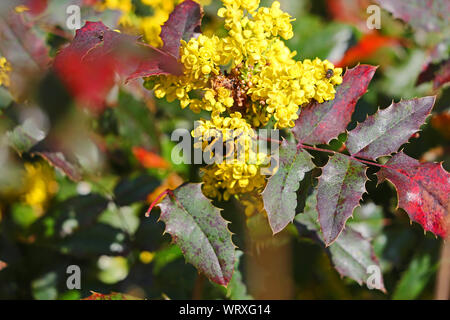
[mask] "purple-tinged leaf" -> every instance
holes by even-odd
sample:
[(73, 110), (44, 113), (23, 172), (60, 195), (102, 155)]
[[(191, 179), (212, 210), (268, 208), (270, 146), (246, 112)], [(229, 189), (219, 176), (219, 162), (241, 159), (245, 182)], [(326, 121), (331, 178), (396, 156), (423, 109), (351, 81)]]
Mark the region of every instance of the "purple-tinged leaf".
[(12, 69), (10, 76), (11, 79), (9, 89), (12, 95), (15, 99), (20, 101), (26, 99), (37, 78), (41, 77), (47, 69), (50, 61), (49, 55), (49, 51), (45, 43), (45, 39), (38, 37), (31, 25), (26, 23), (23, 16), (14, 12), (10, 12), (8, 16), (0, 16), (0, 55), (4, 56), (11, 65)]
[(187, 184), (178, 188), (173, 192), (174, 200), (167, 195), (159, 205), (161, 212), (160, 218), (166, 225), (165, 231), (171, 235), (173, 240), (181, 249), (187, 261), (195, 266), (195, 267), (212, 281), (223, 286), (227, 286), (232, 277), (235, 261), (235, 248), (231, 238), (231, 234), (227, 228), (227, 222), (222, 217), (218, 208), (214, 207), (209, 199), (204, 196), (201, 190), (201, 184)]
[(201, 33), (200, 27), (203, 16), (203, 9), (199, 4), (191, 0), (186, 0), (177, 6), (161, 29), (161, 38), (163, 42), (162, 50), (172, 55), (178, 59), (180, 56), (179, 50), (181, 45), (181, 40), (185, 40), (187, 42), (197, 34)]
[(73, 95), (80, 101), (96, 109), (103, 110), (106, 96), (115, 83), (115, 78), (117, 74), (128, 81), (140, 77), (165, 74), (180, 74), (182, 69), (180, 64), (174, 56), (144, 43), (138, 42), (136, 37), (112, 31), (101, 22), (86, 22), (85, 26), (77, 31), (74, 39), (71, 44), (58, 53), (54, 61), (54, 69)]
[(429, 115), (433, 107), (436, 98), (431, 96), (429, 97), (417, 98), (394, 103), (386, 109), (380, 110), (373, 115), (368, 117), (365, 121), (361, 123), (353, 130), (349, 132), (346, 147), (352, 155), (375, 160), (376, 158), (387, 155), (397, 151), (404, 143), (408, 142), (409, 138), (420, 129)]
[(41, 157), (47, 161), (50, 165), (62, 171), (67, 177), (76, 182), (81, 180), (82, 176), (80, 168), (76, 165), (71, 163), (67, 160), (62, 152), (53, 152), (42, 151), (38, 152), (33, 152), (32, 155), (37, 155)]
[(444, 238), (448, 235), (450, 224), (450, 174), (443, 169), (442, 164), (438, 163), (422, 163), (408, 156), (401, 151), (391, 158), (377, 174), (378, 178), (378, 183), (388, 180), (395, 186), (398, 196), (398, 207), (403, 208), (408, 214), (410, 219), (422, 225), (425, 231), (430, 231)]
[(277, 172), (269, 178), (267, 185), (262, 194), (265, 209), (268, 215), (269, 223), (274, 234), (283, 230), (288, 224), (292, 222), (295, 216), (295, 210), (297, 206), (297, 192), (301, 180), (303, 180), (305, 173), (311, 170), (315, 167), (310, 155), (305, 151), (299, 148), (294, 144), (289, 143), (284, 140), (279, 150), (279, 166)]
[(319, 220), (325, 243), (328, 246), (336, 240), (343, 229), (347, 220), (353, 213), (354, 208), (358, 206), (364, 192), (366, 192), (365, 185), (367, 180), (366, 171), (366, 166), (349, 157), (342, 154), (335, 154), (329, 161), (322, 170), (322, 174), (319, 179), (317, 197), (318, 198), (317, 205)]
[[(360, 284), (367, 283), (371, 275), (368, 271), (373, 272), (368, 267), (375, 266), (380, 268), (378, 260), (375, 254), (369, 239), (364, 237), (350, 226), (347, 226), (336, 240), (327, 249), (333, 264), (336, 269), (341, 276), (346, 276), (354, 280)], [(322, 244), (325, 242), (318, 220), (317, 203), (317, 190), (309, 196), (306, 202), (305, 208), (303, 213), (297, 215), (294, 223), (302, 225), (316, 234), (315, 239)], [(380, 274), (381, 278), (379, 280), (377, 289), (386, 292), (381, 273)]]
[(359, 99), (367, 90), (369, 84), (376, 70), (376, 67), (367, 65), (359, 65), (354, 68), (347, 70), (343, 78), (343, 83), (336, 88), (335, 99), (320, 104), (316, 102), (302, 108), (299, 116), (292, 131), (299, 142), (310, 144), (326, 144), (331, 140), (337, 137), (340, 133), (344, 132), (351, 119), (356, 104)]
[(448, 30), (448, 18), (450, 10), (450, 1), (446, 0), (376, 0), (384, 9), (392, 13), (394, 17), (401, 19), (416, 29), (421, 29), (428, 32), (438, 32)]

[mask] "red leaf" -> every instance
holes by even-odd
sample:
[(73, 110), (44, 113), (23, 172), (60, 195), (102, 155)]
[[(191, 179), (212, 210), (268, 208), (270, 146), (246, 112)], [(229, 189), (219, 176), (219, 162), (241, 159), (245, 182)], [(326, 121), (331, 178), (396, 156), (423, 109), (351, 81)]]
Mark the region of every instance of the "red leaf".
[(116, 74), (128, 80), (135, 78), (157, 74), (164, 74), (175, 73), (178, 65), (176, 59), (155, 48), (145, 44), (137, 42), (135, 37), (110, 30), (101, 22), (87, 22), (83, 28), (77, 31), (75, 38), (70, 45), (59, 52), (54, 61), (54, 68), (71, 93), (81, 102), (96, 110), (101, 110), (104, 106), (105, 97), (114, 84)]
[(303, 107), (292, 131), (299, 142), (310, 144), (316, 144), (327, 143), (345, 130), (351, 119), (356, 104), (358, 100), (367, 90), (369, 84), (376, 70), (376, 67), (367, 65), (359, 65), (352, 69), (347, 70), (343, 78), (343, 82), (336, 90), (335, 99), (321, 104), (317, 103)]
[(160, 49), (153, 48), (156, 54), (154, 59), (149, 59), (142, 62), (134, 73), (130, 75), (127, 81), (135, 78), (144, 77), (155, 75), (173, 74), (178, 75), (182, 75), (182, 67), (178, 60), (180, 55), (179, 51), (181, 43), (181, 39), (187, 41), (198, 33), (200, 33), (200, 27), (203, 14), (203, 10), (199, 4), (191, 0), (187, 0), (176, 6), (174, 10), (170, 15), (168, 19), (161, 29), (161, 38), (164, 46)]
[(46, 10), (48, 4), (48, 0), (25, 0), (23, 4), (28, 8), (30, 13), (33, 15), (38, 15), (42, 13)]
[(394, 37), (383, 36), (376, 33), (364, 35), (356, 46), (350, 48), (345, 54), (341, 61), (336, 65), (341, 67), (346, 66), (354, 65), (360, 61), (370, 58), (374, 54), (381, 48), (391, 46), (399, 42)]
[(437, 163), (421, 163), (401, 152), (399, 152), (391, 158), (377, 174), (378, 178), (378, 183), (388, 180), (395, 186), (398, 196), (398, 206), (404, 209), (408, 214), (412, 220), (417, 222), (422, 225), (425, 230), (445, 238), (448, 233), (450, 222), (450, 174), (444, 170), (441, 164)]
[(370, 31), (367, 27), (367, 18), (368, 16), (366, 11), (367, 7), (371, 4), (370, 0), (327, 0), (327, 8), (334, 18), (339, 21), (356, 25), (361, 29), (365, 31)]
[(138, 160), (143, 167), (148, 168), (155, 168), (166, 169), (170, 166), (168, 162), (164, 159), (158, 155), (152, 152), (148, 151), (143, 148), (139, 147), (133, 147), (132, 151), (134, 155)]
[(177, 6), (161, 29), (161, 38), (164, 44), (162, 50), (172, 55), (178, 59), (179, 57), (180, 40), (182, 39), (188, 41), (196, 34), (200, 33), (200, 27), (203, 15), (203, 9), (199, 4), (191, 0), (187, 0)]

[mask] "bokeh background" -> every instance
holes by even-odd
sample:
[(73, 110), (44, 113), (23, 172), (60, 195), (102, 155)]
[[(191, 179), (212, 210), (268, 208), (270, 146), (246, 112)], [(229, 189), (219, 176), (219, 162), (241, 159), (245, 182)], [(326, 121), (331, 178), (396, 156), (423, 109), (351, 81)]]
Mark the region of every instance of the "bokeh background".
[[(80, 5), (82, 21), (102, 21), (112, 29), (143, 36), (143, 40), (158, 46), (160, 28), (179, 0), (98, 1), (94, 0), (41, 0), (36, 1), (18, 1), (0, 5), (0, 57), (6, 57), (10, 66), (0, 64), (0, 123), (0, 299), (78, 299), (88, 297), (91, 291), (103, 293), (120, 292), (147, 299), (243, 299), (252, 298), (299, 299), (431, 299), (437, 297), (440, 283), (450, 280), (439, 267), (443, 241), (424, 231), (418, 224), (411, 224), (405, 212), (396, 208), (397, 200), (394, 188), (385, 183), (377, 187), (374, 172), (369, 171), (368, 192), (352, 223), (358, 230), (371, 237), (382, 268), (387, 294), (361, 286), (347, 278), (341, 279), (323, 248), (300, 234), (294, 225), (274, 238), (261, 216), (246, 219), (242, 207), (236, 202), (217, 203), (226, 219), (232, 221), (233, 241), (244, 254), (239, 261), (240, 285), (230, 290), (212, 284), (185, 261), (178, 247), (172, 244), (169, 235), (163, 235), (163, 223), (157, 221), (159, 213), (156, 209), (148, 219), (143, 216), (148, 206), (165, 188), (174, 188), (186, 181), (199, 181), (198, 166), (172, 164), (170, 155), (175, 142), (170, 141), (171, 132), (177, 128), (192, 129), (194, 121), (202, 116), (180, 108), (178, 104), (155, 99), (139, 80), (125, 85), (117, 79), (106, 79), (106, 69), (77, 70), (76, 82), (69, 83), (52, 71), (51, 63), (58, 51), (71, 41), (75, 33), (66, 26), (66, 8), (72, 4)], [(281, 0), (282, 8), (293, 16), (294, 38), (287, 42), (290, 48), (297, 51), (297, 59), (316, 58), (327, 59), (339, 66), (351, 68), (361, 62), (379, 66), (368, 92), (358, 103), (350, 129), (368, 116), (398, 100), (431, 95), (438, 96), (433, 113), (422, 130), (405, 148), (406, 154), (423, 161), (442, 161), (445, 169), (450, 171), (450, 89), (443, 84), (448, 77), (449, 40), (448, 7), (444, 1), (432, 1), (435, 10), (430, 13), (433, 30), (414, 21), (407, 23), (395, 18), (388, 11), (381, 9), (381, 30), (367, 28), (368, 6), (378, 3), (367, 0)], [(215, 0), (201, 0), (206, 12), (202, 28), (205, 34), (224, 34), (222, 21), (215, 16), (221, 2)], [(82, 271), (81, 290), (67, 290), (68, 265), (78, 265)], [(340, 141), (332, 141), (337, 149)]]

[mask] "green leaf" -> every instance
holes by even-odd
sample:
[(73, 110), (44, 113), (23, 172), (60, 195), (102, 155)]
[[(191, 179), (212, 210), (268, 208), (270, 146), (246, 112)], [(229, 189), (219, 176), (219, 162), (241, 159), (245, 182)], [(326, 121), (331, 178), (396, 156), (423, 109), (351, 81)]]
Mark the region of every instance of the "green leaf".
[(33, 137), (32, 133), (28, 131), (26, 127), (20, 125), (15, 127), (12, 131), (7, 132), (6, 135), (9, 145), (16, 150), (19, 155), (27, 151), (43, 138)]
[(242, 275), (239, 269), (240, 261), (243, 255), (243, 252), (239, 250), (236, 250), (236, 256), (235, 269), (231, 280), (227, 288), (226, 297), (233, 300), (248, 300), (253, 299), (247, 292), (247, 288), (244, 282), (243, 283)]
[(267, 185), (262, 194), (264, 202), (264, 206), (267, 213), (270, 225), (274, 234), (283, 230), (295, 218), (295, 210), (297, 206), (297, 192), (301, 180), (303, 180), (305, 173), (313, 169), (314, 165), (309, 154), (295, 145), (284, 140), (279, 150), (279, 166), (277, 172), (269, 178)]
[[(350, 277), (361, 285), (362, 283), (366, 283), (370, 276), (368, 269), (371, 265), (379, 267), (379, 262), (375, 255), (371, 244), (369, 240), (356, 231), (348, 225), (342, 232), (340, 236), (327, 248), (334, 266), (340, 275)], [(296, 216), (295, 222), (305, 227), (317, 235), (316, 239), (322, 244), (324, 243), (324, 238), (320, 229), (320, 225), (318, 221), (317, 202), (317, 190), (313, 194), (308, 197), (305, 208), (304, 213)], [(379, 290), (385, 291), (382, 277)]]
[(364, 192), (366, 192), (365, 185), (367, 180), (366, 171), (366, 166), (349, 157), (342, 154), (337, 154), (333, 156), (322, 170), (322, 174), (319, 179), (317, 196), (318, 200), (317, 206), (321, 228), (324, 235), (325, 244), (328, 246), (335, 241), (343, 229), (347, 220), (353, 213), (354, 208), (358, 206)]
[(410, 264), (408, 268), (402, 276), (393, 294), (392, 299), (397, 300), (412, 300), (417, 298), (423, 290), (436, 270), (436, 266), (433, 265), (430, 254), (422, 252), (421, 254), (415, 255)]
[(429, 115), (433, 107), (435, 101), (435, 97), (431, 97), (418, 98), (394, 103), (386, 109), (381, 110), (369, 117), (348, 134), (347, 147), (350, 153), (356, 156), (373, 159), (390, 154), (397, 151), (403, 144), (407, 142), (412, 135), (418, 131)]
[(235, 260), (235, 247), (231, 239), (231, 234), (227, 228), (227, 221), (223, 219), (220, 214), (220, 210), (212, 205), (210, 200), (203, 195), (201, 189), (201, 184), (186, 184), (176, 189), (173, 193), (174, 199), (167, 195), (162, 202), (158, 205), (161, 209), (161, 214), (160, 219), (165, 223), (166, 227), (165, 232), (171, 234), (173, 240), (181, 249), (187, 261), (195, 266), (199, 271), (203, 273), (212, 281), (221, 285), (227, 286), (232, 277)]

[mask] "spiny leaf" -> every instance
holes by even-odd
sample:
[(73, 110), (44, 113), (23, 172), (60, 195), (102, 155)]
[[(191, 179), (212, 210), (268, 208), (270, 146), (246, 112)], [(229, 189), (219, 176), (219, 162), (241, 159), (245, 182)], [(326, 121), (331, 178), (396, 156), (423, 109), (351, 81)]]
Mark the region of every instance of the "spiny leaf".
[(298, 118), (292, 131), (299, 142), (310, 144), (326, 144), (345, 130), (350, 121), (358, 100), (367, 90), (369, 84), (376, 70), (376, 67), (367, 65), (359, 65), (352, 69), (347, 70), (343, 78), (343, 83), (336, 88), (335, 99), (320, 104), (316, 102), (303, 108)]
[(54, 69), (73, 95), (83, 102), (98, 108), (101, 107), (107, 94), (115, 82), (115, 75), (118, 74), (128, 80), (136, 78), (159, 74), (178, 74), (181, 68), (176, 58), (171, 55), (144, 43), (138, 42), (136, 37), (112, 31), (101, 22), (86, 22), (85, 26), (76, 32), (76, 36), (70, 45), (59, 52), (54, 60)]
[(425, 230), (445, 238), (448, 233), (450, 222), (450, 174), (444, 170), (441, 164), (437, 163), (422, 163), (408, 156), (401, 151), (391, 158), (377, 174), (378, 178), (378, 183), (388, 180), (395, 186), (398, 196), (398, 206), (404, 209), (412, 220), (417, 222), (422, 225)]
[(417, 0), (376, 0), (383, 8), (390, 12), (396, 17), (410, 24), (413, 28), (431, 32), (431, 31), (435, 32), (444, 31), (448, 26), (448, 12), (450, 12), (450, 2), (447, 0), (435, 0), (431, 1)]
[(279, 150), (279, 166), (277, 172), (269, 179), (266, 187), (262, 194), (264, 202), (264, 206), (267, 213), (271, 228), (274, 234), (283, 230), (295, 218), (295, 210), (297, 206), (297, 197), (296, 193), (299, 187), (300, 180), (303, 180), (305, 173), (313, 169), (314, 165), (309, 154), (295, 145), (284, 140)]
[(322, 170), (322, 174), (319, 179), (317, 197), (317, 208), (319, 216), (319, 220), (325, 243), (328, 246), (335, 241), (343, 229), (347, 220), (352, 214), (355, 207), (358, 206), (364, 192), (366, 192), (365, 185), (367, 180), (366, 173), (366, 166), (345, 155), (337, 154), (333, 156)]
[[(368, 267), (374, 265), (379, 267), (379, 263), (376, 257), (369, 239), (365, 238), (358, 232), (347, 226), (342, 232), (338, 239), (327, 248), (334, 266), (341, 276), (347, 276), (358, 282), (360, 285), (368, 280), (370, 274), (368, 274)], [(317, 190), (313, 194), (308, 197), (304, 211), (304, 213), (297, 215), (295, 219), (296, 224), (300, 224), (304, 226), (309, 230), (315, 232), (320, 242), (323, 243), (324, 239), (318, 220), (318, 213), (316, 209), (317, 205)], [(379, 289), (385, 293), (385, 290), (382, 277)]]
[(168, 52), (178, 59), (180, 56), (179, 49), (181, 45), (180, 39), (181, 40), (189, 41), (192, 37), (201, 32), (200, 27), (203, 15), (203, 9), (199, 4), (191, 0), (186, 0), (177, 6), (161, 29), (161, 38), (164, 44), (162, 50)]
[(435, 97), (431, 96), (429, 97), (417, 98), (394, 103), (386, 109), (381, 110), (369, 117), (348, 134), (347, 147), (350, 153), (356, 156), (373, 159), (396, 152), (402, 144), (406, 143), (412, 135), (418, 131), (432, 110), (435, 101)]
[(221, 285), (227, 286), (232, 277), (235, 260), (235, 247), (231, 239), (231, 234), (227, 228), (227, 222), (221, 217), (219, 209), (213, 206), (210, 200), (203, 195), (201, 189), (201, 184), (186, 184), (176, 189), (173, 193), (175, 199), (166, 196), (162, 202), (158, 205), (161, 209), (161, 214), (160, 218), (166, 225), (165, 232), (171, 234), (173, 240), (181, 249), (187, 261), (195, 266), (199, 271), (203, 273), (212, 281)]

